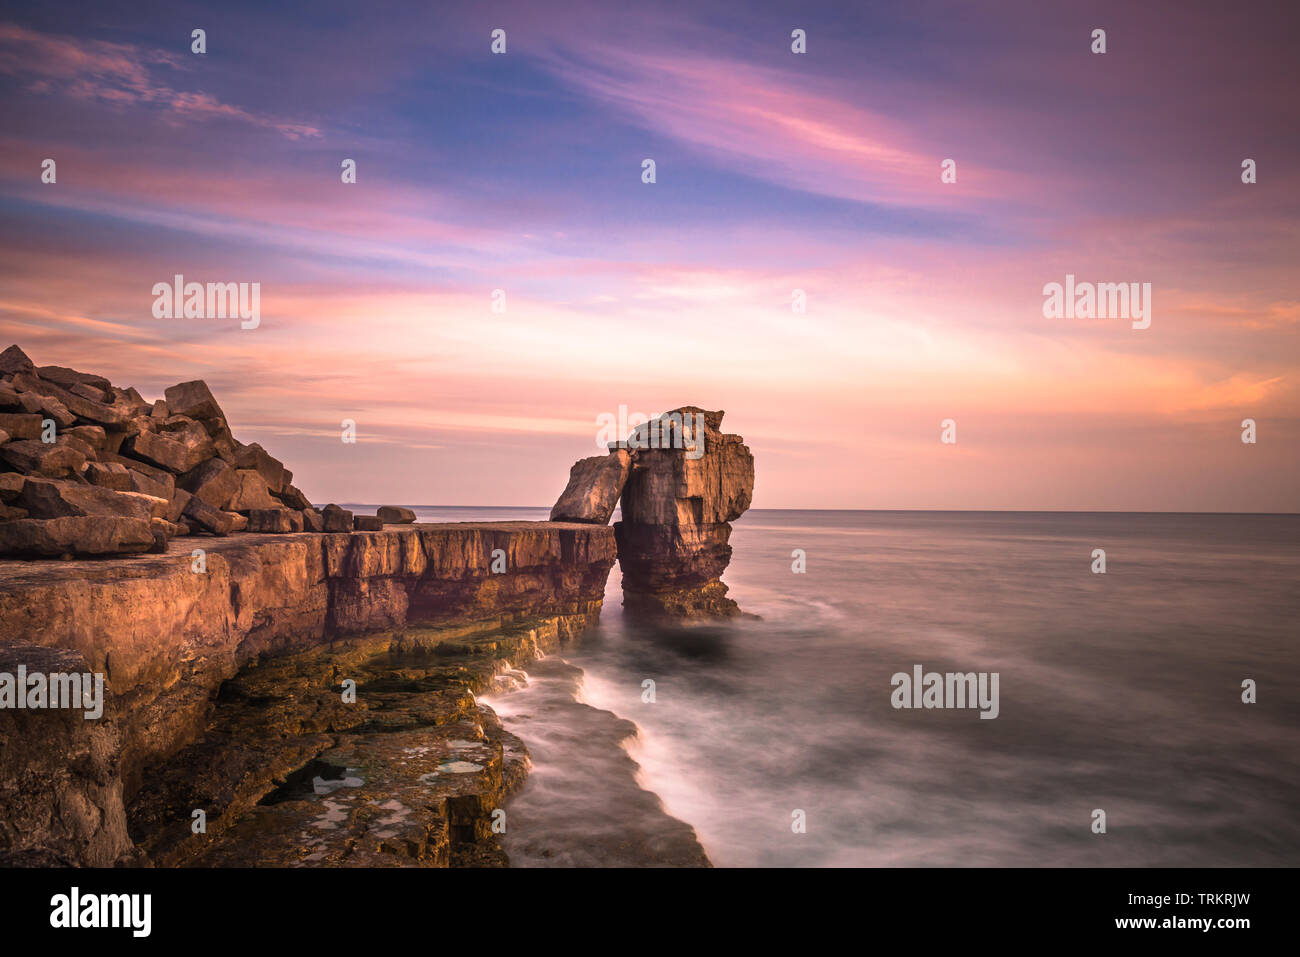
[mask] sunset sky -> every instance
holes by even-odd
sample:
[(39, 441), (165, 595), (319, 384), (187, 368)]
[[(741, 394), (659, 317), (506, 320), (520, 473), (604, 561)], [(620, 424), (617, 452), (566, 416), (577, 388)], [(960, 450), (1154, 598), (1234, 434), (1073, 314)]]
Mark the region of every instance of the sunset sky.
[[(4, 4), (0, 26), (0, 348), (16, 341), (37, 361), (100, 373), (153, 399), (175, 381), (205, 378), (243, 441), (258, 441), (287, 463), (312, 501), (466, 505), (551, 505), (575, 459), (594, 454), (599, 414), (694, 405), (727, 411), (724, 429), (742, 434), (756, 457), (755, 507), (1122, 508), (1140, 510), (1295, 511), (1300, 504), (1300, 103), (1295, 90), (1295, 3), (806, 3), (308, 3)], [(188, 280), (261, 283), (261, 327), (244, 331), (234, 319), (154, 319), (152, 287), (179, 272)], [(1153, 321), (1144, 331), (1121, 319), (1044, 319), (1042, 287), (1070, 273), (1082, 281), (1152, 283)], [(940, 421), (956, 420), (958, 443), (940, 444)], [(1258, 444), (1241, 443), (1242, 419), (1257, 420)], [(356, 420), (358, 444), (340, 442), (341, 420)], [(492, 29), (507, 31), (507, 54), (490, 53)], [(342, 159), (357, 160), (357, 184), (340, 182)], [(190, 53), (193, 28), (206, 29), (207, 54)], [(807, 54), (791, 53), (792, 29), (807, 30)], [(1242, 159), (1258, 162), (1258, 183), (1241, 183)], [(1092, 29), (1106, 29), (1107, 53), (1090, 52)], [(43, 159), (57, 160), (57, 183), (41, 183)], [(957, 183), (940, 182), (940, 163), (956, 160)], [(642, 159), (656, 160), (657, 183), (641, 182)], [(791, 311), (792, 290), (807, 292), (807, 313)], [(490, 310), (495, 288), (506, 290), (506, 314)]]

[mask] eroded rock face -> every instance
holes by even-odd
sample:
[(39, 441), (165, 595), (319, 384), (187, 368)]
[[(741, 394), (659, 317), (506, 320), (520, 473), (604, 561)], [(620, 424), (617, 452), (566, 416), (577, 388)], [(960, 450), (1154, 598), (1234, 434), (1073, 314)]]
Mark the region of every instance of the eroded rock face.
[(626, 483), (631, 461), (630, 453), (623, 449), (616, 449), (604, 456), (594, 456), (580, 460), (572, 466), (568, 484), (550, 512), (550, 521), (569, 521), (607, 525)]
[[(0, 710), (0, 847), (0, 866), (111, 866), (135, 861), (136, 853), (128, 834), (119, 772), (120, 734), (108, 702), (103, 717), (87, 721), (82, 710), (68, 709), (17, 710), (9, 707)], [(14, 675), (22, 665), (29, 673), (83, 675), (92, 671), (82, 655), (72, 650), (15, 644), (0, 646), (0, 673)]]
[[(0, 563), (0, 614), (6, 645), (29, 657), (46, 649), (75, 654), (83, 670), (106, 674), (115, 738), (81, 740), (55, 722), (30, 728), (44, 728), (20, 750), (5, 749), (1, 782), (18, 782), (17, 789), (0, 790), (0, 852), (36, 862), (110, 863), (114, 847), (128, 860), (133, 850), (119, 841), (122, 804), (171, 767), (213, 801), (224, 800), (232, 810), (230, 824), (290, 772), (330, 747), (357, 746), (377, 769), (390, 759), (382, 743), (343, 741), (328, 730), (344, 730), (311, 702), (338, 699), (332, 682), (300, 695), (283, 690), (275, 708), (261, 701), (259, 722), (303, 728), (292, 740), (249, 732), (245, 741), (209, 742), (211, 766), (201, 764), (202, 747), (188, 766), (176, 765), (178, 752), (206, 741), (219, 687), (245, 667), (262, 660), (328, 648), (379, 632), (441, 626), (436, 655), (453, 655), (470, 646), (486, 654), (502, 644), (490, 635), (536, 619), (551, 619), (558, 636), (578, 634), (596, 620), (615, 552), (612, 528), (576, 524), (507, 522), (390, 526), (380, 531), (327, 535), (301, 534), (173, 541), (162, 554), (74, 563), (50, 561)], [(455, 856), (457, 814), (469, 815), (478, 829), (487, 819), (469, 814), (478, 793), (492, 795), (502, 783), (503, 759), (497, 749), (481, 793), (440, 792), (447, 814), (420, 817), (421, 828), (447, 816), (446, 845), (438, 839), (415, 856), (436, 864)], [(70, 778), (59, 787), (90, 802), (75, 818), (109, 830), (83, 846), (102, 849), (76, 856), (67, 821), (38, 792), (62, 761)], [(456, 704), (442, 720), (472, 720), (472, 669), (434, 662)], [(66, 522), (138, 523), (139, 548), (152, 544), (146, 519), (65, 517), (34, 524), (53, 529)], [(402, 667), (373, 654), (363, 669), (379, 680)], [(355, 824), (368, 843), (385, 839), (363, 815)], [(68, 764), (68, 756), (104, 747), (103, 760)], [(492, 553), (499, 548), (507, 554), (506, 572), (492, 573)], [(164, 795), (141, 820), (176, 809)], [(185, 817), (167, 820), (183, 833), (192, 804), (184, 806)], [(191, 549), (203, 547), (203, 571), (197, 571)], [(283, 809), (267, 818), (285, 822)], [(448, 741), (445, 757), (461, 746)]]
[[(740, 436), (719, 431), (724, 413), (687, 407), (661, 416), (657, 448), (634, 448), (631, 452), (631, 469), (622, 493), (622, 519), (615, 526), (626, 608), (634, 614), (682, 622), (739, 615), (741, 609), (728, 597), (721, 576), (731, 558), (730, 524), (750, 506), (754, 480), (754, 458)], [(686, 413), (702, 416), (703, 450), (692, 446), (693, 430), (688, 428), (680, 440), (666, 423)], [(646, 445), (648, 430), (644, 426), (629, 439), (629, 445)]]

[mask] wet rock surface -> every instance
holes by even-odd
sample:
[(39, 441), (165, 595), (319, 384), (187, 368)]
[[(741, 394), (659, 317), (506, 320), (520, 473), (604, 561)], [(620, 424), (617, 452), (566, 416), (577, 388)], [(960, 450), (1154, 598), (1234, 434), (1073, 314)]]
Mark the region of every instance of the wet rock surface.
[[(373, 635), (251, 665), (223, 685), (211, 720), (200, 739), (159, 766), (127, 807), (131, 830), (141, 849), (158, 866), (503, 866), (508, 862), (493, 827), (494, 816), (527, 775), (527, 750), (474, 695), (494, 689), (498, 676), (576, 638), (588, 624), (582, 617), (532, 619), (504, 629), (416, 629)], [(206, 833), (193, 833), (195, 810), (206, 815)], [(344, 681), (355, 682), (355, 698), (346, 697)]]

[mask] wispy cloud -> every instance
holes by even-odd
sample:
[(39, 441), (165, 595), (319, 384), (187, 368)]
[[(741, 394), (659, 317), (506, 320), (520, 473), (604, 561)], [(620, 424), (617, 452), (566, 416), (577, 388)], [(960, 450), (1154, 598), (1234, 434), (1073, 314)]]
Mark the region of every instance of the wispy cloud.
[(312, 124), (290, 121), (232, 105), (202, 91), (186, 91), (160, 79), (157, 74), (163, 71), (182, 74), (185, 61), (174, 53), (127, 44), (43, 33), (10, 23), (0, 25), (0, 74), (17, 77), (33, 95), (60, 95), (82, 100), (93, 100), (119, 107), (142, 106), (157, 109), (172, 121), (230, 120), (275, 130), (290, 139), (321, 136), (321, 130)]

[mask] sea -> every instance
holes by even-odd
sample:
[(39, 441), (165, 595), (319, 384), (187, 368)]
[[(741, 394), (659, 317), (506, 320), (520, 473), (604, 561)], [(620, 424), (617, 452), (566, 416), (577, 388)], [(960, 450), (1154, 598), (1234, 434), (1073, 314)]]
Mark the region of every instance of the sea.
[[(509, 678), (500, 692), (481, 698), (529, 748), (534, 765), (528, 781), (507, 807), (505, 845), (513, 866), (688, 864), (691, 832), (715, 867), (973, 866), (1295, 866), (1300, 853), (1300, 515), (1066, 512), (756, 510), (734, 522), (732, 561), (723, 578), (747, 617), (718, 625), (655, 629), (624, 619), (618, 566), (609, 578), (600, 625), (583, 640)], [(929, 704), (900, 678), (956, 675), (997, 676), (996, 708), (936, 692)], [(545, 520), (547, 509), (417, 508), (418, 521)]]

